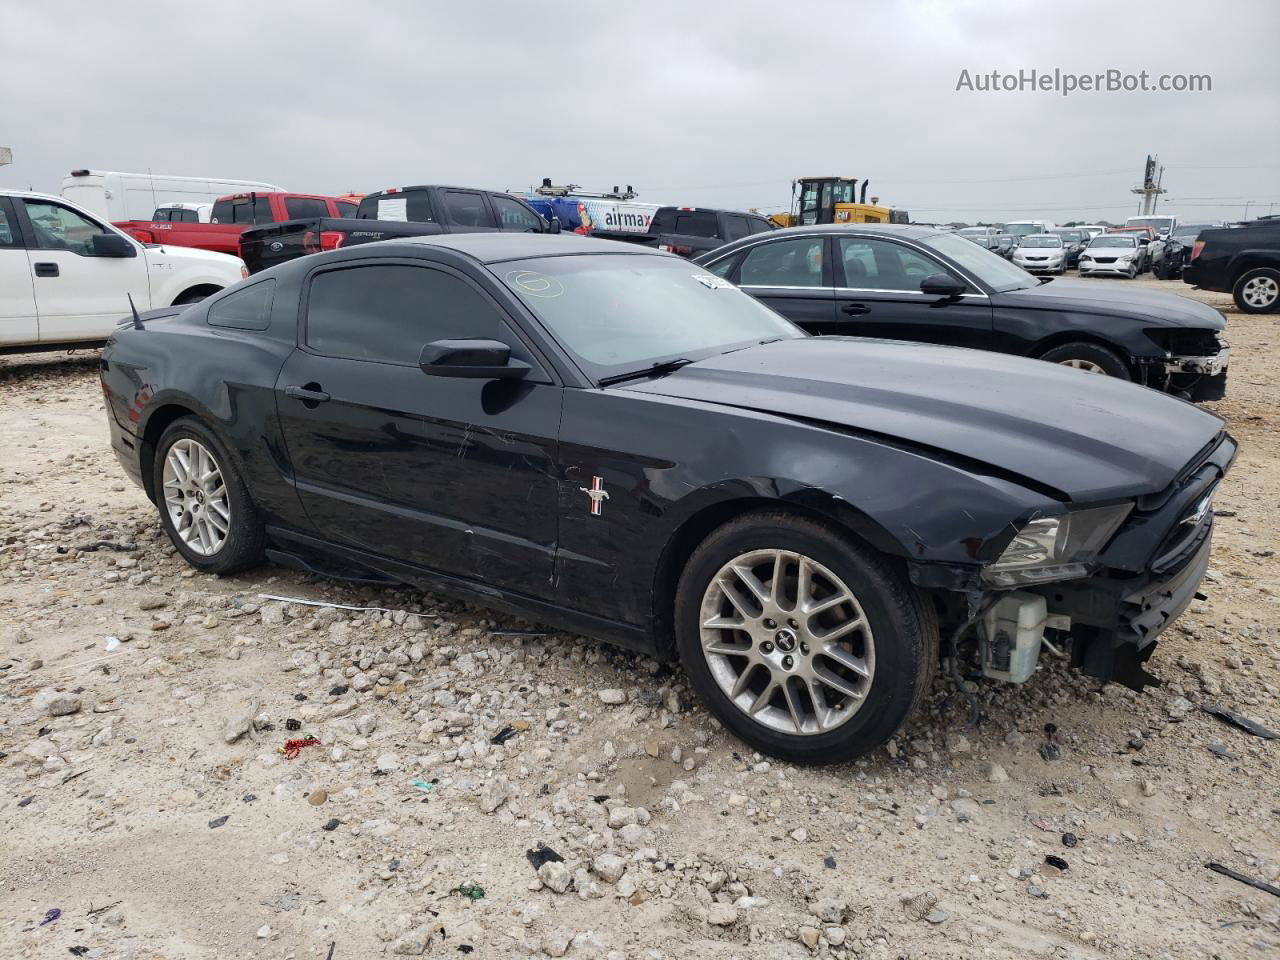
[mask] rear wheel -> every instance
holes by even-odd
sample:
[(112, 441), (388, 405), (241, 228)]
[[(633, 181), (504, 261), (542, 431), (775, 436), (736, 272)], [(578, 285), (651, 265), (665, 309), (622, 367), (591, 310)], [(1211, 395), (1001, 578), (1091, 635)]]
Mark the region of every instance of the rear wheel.
[(852, 759), (881, 745), (898, 730), (926, 692), (937, 655), (938, 636), (935, 616), (920, 594), (879, 555), (816, 522), (779, 512), (762, 512), (745, 516), (715, 531), (696, 549), (680, 577), (675, 606), (675, 627), (681, 659), (693, 685), (722, 723), (748, 744), (765, 753), (799, 763), (834, 763)]
[(194, 417), (184, 417), (171, 424), (160, 437), (153, 466), (153, 488), (164, 528), (180, 554), (192, 567), (207, 572), (221, 574), (233, 573), (259, 564), (264, 556), (265, 532), (240, 476), (215, 435)]
[(1238, 308), (1245, 313), (1256, 314), (1274, 312), (1280, 307), (1280, 270), (1262, 267), (1246, 271), (1237, 280), (1233, 289), (1233, 297)]
[(1129, 371), (1122, 359), (1112, 351), (1103, 346), (1086, 342), (1073, 342), (1053, 348), (1042, 355), (1041, 359), (1090, 373), (1106, 375), (1126, 380), (1131, 380)]

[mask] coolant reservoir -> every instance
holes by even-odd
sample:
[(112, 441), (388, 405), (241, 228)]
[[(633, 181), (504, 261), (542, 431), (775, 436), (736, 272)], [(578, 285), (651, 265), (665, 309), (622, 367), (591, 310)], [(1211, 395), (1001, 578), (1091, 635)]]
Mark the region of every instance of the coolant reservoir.
[(1038, 660), (1047, 618), (1047, 606), (1045, 598), (1037, 594), (1015, 591), (1004, 594), (999, 601), (986, 612), (981, 620), (979, 641), (984, 676), (1013, 683), (1022, 683), (1030, 677)]

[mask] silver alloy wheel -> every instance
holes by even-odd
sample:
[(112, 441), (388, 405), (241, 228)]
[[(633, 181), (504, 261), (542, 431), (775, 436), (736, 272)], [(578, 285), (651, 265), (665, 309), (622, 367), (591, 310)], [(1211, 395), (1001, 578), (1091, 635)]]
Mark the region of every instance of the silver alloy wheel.
[(1106, 375), (1106, 371), (1102, 367), (1095, 363), (1087, 360), (1079, 359), (1060, 360), (1060, 365), (1090, 373)]
[(700, 613), (702, 651), (715, 682), (736, 707), (754, 721), (784, 734), (811, 735), (830, 732), (848, 721), (860, 709), (871, 686), (875, 668), (874, 641), (869, 621), (852, 591), (838, 576), (814, 559), (785, 550), (763, 549), (742, 554), (723, 566), (705, 590)]
[(163, 490), (164, 502), (174, 528), (187, 547), (202, 556), (213, 556), (223, 547), (229, 534), (231, 513), (226, 486), (219, 466), (210, 451), (197, 440), (183, 437), (171, 446), (166, 456), (163, 474)]
[(1244, 284), (1241, 293), (1242, 299), (1252, 307), (1260, 309), (1265, 308), (1276, 302), (1277, 298), (1280, 298), (1280, 284), (1273, 278), (1266, 276), (1259, 276), (1251, 279)]

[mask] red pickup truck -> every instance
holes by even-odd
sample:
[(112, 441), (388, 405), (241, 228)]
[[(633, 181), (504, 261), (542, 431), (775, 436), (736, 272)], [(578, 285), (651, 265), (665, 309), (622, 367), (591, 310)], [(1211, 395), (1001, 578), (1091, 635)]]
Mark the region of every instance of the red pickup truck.
[(239, 235), (250, 226), (269, 224), (303, 218), (353, 217), (358, 205), (349, 197), (340, 198), (292, 193), (251, 192), (225, 196), (214, 202), (208, 223), (165, 221), (126, 221), (113, 224), (140, 242), (197, 248), (239, 256)]

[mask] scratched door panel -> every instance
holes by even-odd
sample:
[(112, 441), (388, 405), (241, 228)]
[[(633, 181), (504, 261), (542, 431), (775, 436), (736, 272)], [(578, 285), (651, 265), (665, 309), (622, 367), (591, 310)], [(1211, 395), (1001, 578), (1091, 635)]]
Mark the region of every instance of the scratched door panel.
[[(557, 475), (555, 469), (561, 388), (548, 384), (429, 377), (415, 367), (319, 356), (296, 350), (282, 370), (277, 401), (302, 502), (320, 534), (405, 562), (549, 598), (556, 538)], [(330, 398), (317, 404), (286, 396), (284, 385), (318, 385)]]

